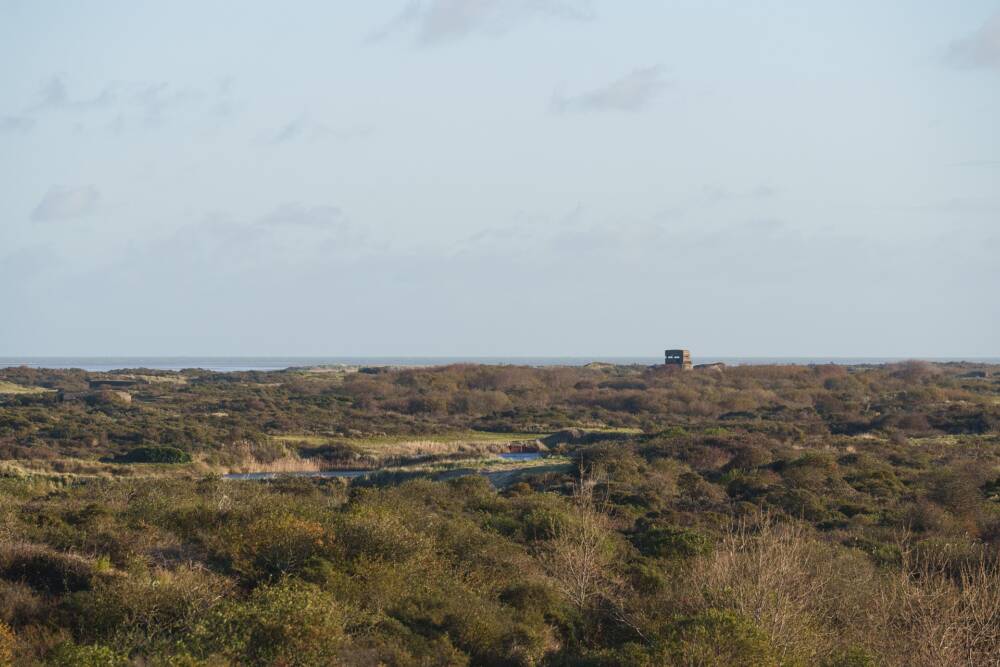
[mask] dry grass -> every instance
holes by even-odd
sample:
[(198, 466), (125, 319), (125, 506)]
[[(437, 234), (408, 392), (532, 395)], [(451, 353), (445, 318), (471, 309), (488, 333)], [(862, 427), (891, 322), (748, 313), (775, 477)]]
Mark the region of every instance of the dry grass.
[(168, 375), (138, 375), (134, 376), (136, 379), (145, 381), (151, 384), (161, 384), (184, 385), (188, 384), (188, 379), (186, 376), (178, 374), (172, 374)]
[(248, 473), (252, 472), (279, 473), (319, 472), (323, 469), (318, 460), (308, 459), (303, 459), (297, 456), (289, 455), (269, 461), (263, 461), (249, 455), (237, 463), (228, 467), (227, 472), (232, 473)]
[(10, 382), (0, 380), (0, 394), (14, 395), (21, 394), (42, 394), (54, 391), (46, 388), (20, 385)]
[(696, 561), (691, 578), (701, 586), (706, 606), (728, 608), (754, 620), (766, 633), (783, 661), (816, 661), (817, 655), (828, 654), (837, 642), (837, 628), (830, 624), (824, 626), (815, 622), (836, 596), (834, 572), (830, 571), (830, 552), (825, 546), (806, 538), (805, 528), (777, 525), (766, 520), (760, 524), (740, 523), (733, 532), (725, 537), (711, 555)]
[(311, 434), (301, 435), (291, 434), (272, 436), (273, 440), (290, 445), (299, 443), (317, 446), (328, 444), (346, 445), (363, 457), (376, 461), (387, 459), (461, 455), (477, 456), (507, 451), (511, 445), (525, 443), (541, 446), (536, 442), (540, 434), (516, 433), (469, 432), (428, 435), (403, 435), (356, 437), (349, 438)]
[[(956, 576), (950, 576), (926, 564), (912, 565), (905, 563), (902, 574), (890, 584), (879, 589), (869, 619), (880, 626), (880, 635), (888, 639), (899, 638), (892, 651), (906, 658), (898, 664), (930, 665), (1000, 665), (1000, 565), (995, 561), (990, 564), (980, 563), (960, 567)], [(907, 551), (904, 547), (904, 561), (908, 561)]]
[(896, 575), (878, 569), (861, 554), (823, 543), (810, 535), (807, 528), (775, 524), (765, 519), (757, 523), (742, 522), (709, 554), (694, 563), (689, 582), (703, 606), (730, 609), (754, 620), (768, 636), (783, 662), (813, 664), (844, 649), (861, 647), (887, 665), (1000, 665), (1000, 569), (994, 564), (961, 569), (956, 578), (927, 567), (906, 567)]
[(0, 460), (0, 478), (30, 479), (34, 481), (49, 481), (61, 485), (83, 480), (122, 478), (134, 479), (171, 476), (197, 476), (218, 471), (216, 466), (209, 465), (198, 457), (192, 464), (144, 464), (140, 465), (109, 463), (91, 460), (66, 458), (55, 459), (9, 460)]

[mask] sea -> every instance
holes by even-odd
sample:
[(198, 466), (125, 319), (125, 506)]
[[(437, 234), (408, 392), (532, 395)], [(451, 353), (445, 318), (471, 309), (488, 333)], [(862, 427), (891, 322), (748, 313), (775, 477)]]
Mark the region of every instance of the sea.
[[(663, 356), (524, 357), (506, 356), (465, 356), (443, 357), (404, 356), (348, 357), (160, 357), (148, 356), (98, 357), (56, 357), (10, 356), (0, 358), (0, 368), (25, 366), (34, 368), (71, 369), (99, 372), (138, 368), (175, 371), (190, 369), (200, 369), (219, 372), (254, 371), (270, 371), (298, 367), (339, 366), (373, 366), (418, 367), (461, 363), (532, 366), (580, 366), (594, 362), (628, 365), (653, 365), (663, 363)], [(722, 362), (728, 365), (813, 364), (873, 365), (904, 361), (913, 357), (789, 357), (692, 356), (693, 364)], [(919, 359), (936, 362), (1000, 363), (1000, 357), (926, 357)]]

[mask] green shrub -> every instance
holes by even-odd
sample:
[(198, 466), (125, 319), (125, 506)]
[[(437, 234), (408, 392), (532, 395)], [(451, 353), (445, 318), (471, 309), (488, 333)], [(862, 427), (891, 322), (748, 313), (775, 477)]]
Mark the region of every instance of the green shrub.
[(651, 527), (634, 535), (633, 542), (644, 555), (660, 558), (675, 559), (683, 559), (705, 554), (711, 550), (711, 541), (704, 535), (694, 530), (670, 526), (663, 527)]
[(323, 557), (331, 553), (334, 548), (334, 534), (319, 522), (290, 514), (264, 515), (246, 524), (232, 519), (213, 537), (218, 554), (228, 561), (233, 571), (241, 575), (248, 581), (272, 580), (288, 574), (296, 573), (313, 559)]
[(132, 449), (128, 452), (114, 458), (114, 462), (121, 463), (145, 463), (176, 464), (189, 463), (192, 459), (188, 453), (174, 447), (162, 446), (140, 446)]
[(97, 583), (93, 590), (76, 594), (67, 606), (82, 622), (77, 637), (87, 641), (111, 641), (131, 636), (149, 644), (161, 639), (181, 636), (230, 592), (232, 587), (224, 578), (199, 569), (182, 567), (174, 571), (165, 570), (129, 572)]
[(428, 548), (429, 544), (428, 536), (409, 523), (403, 513), (379, 503), (353, 504), (349, 512), (343, 515), (336, 532), (342, 546), (349, 558), (366, 558), (391, 562), (404, 562), (415, 554)]
[(65, 642), (57, 646), (48, 657), (47, 663), (55, 667), (124, 667), (130, 663), (127, 657), (117, 653), (107, 646), (95, 645), (82, 646), (68, 642)]
[(667, 641), (662, 650), (663, 657), (669, 657), (670, 664), (714, 666), (737, 666), (758, 667), (766, 665), (777, 665), (777, 661), (772, 648), (762, 631), (750, 620), (732, 612), (710, 609), (697, 615), (681, 619), (670, 628)]
[(838, 652), (821, 663), (822, 667), (877, 667), (878, 661), (863, 649), (855, 647), (844, 651)]
[(192, 641), (197, 653), (208, 655), (220, 653), (229, 657), (235, 664), (305, 666), (340, 664), (339, 653), (346, 640), (343, 625), (343, 613), (333, 598), (314, 585), (290, 579), (276, 584), (257, 588), (247, 602), (232, 602), (220, 607)]

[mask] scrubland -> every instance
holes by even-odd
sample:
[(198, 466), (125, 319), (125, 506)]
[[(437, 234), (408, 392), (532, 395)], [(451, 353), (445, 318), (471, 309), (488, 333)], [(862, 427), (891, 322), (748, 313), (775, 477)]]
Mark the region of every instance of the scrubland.
[[(540, 368), (471, 365), (329, 373), (295, 370), (267, 373), (133, 372), (154, 378), (130, 388), (131, 404), (87, 390), (83, 371), (0, 369), (0, 381), (32, 390), (0, 396), (0, 664), (105, 665), (932, 665), (997, 664), (1000, 650), (1000, 367), (913, 363), (869, 367), (767, 366), (684, 373), (645, 367)], [(280, 471), (394, 466), (405, 472), (349, 480), (284, 478), (261, 482), (226, 480), (220, 472), (269, 464)], [(462, 475), (510, 444), (535, 443), (547, 455), (515, 476)]]

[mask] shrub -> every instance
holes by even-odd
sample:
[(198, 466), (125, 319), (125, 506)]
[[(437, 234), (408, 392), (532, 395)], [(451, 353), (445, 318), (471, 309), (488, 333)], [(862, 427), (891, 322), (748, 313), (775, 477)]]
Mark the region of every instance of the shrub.
[(697, 615), (681, 619), (670, 629), (669, 636), (663, 651), (664, 657), (669, 657), (671, 664), (714, 666), (737, 666), (758, 667), (766, 665), (777, 665), (778, 661), (766, 637), (752, 621), (733, 612), (714, 609), (710, 609)]
[(128, 658), (117, 653), (107, 646), (95, 645), (82, 646), (68, 642), (65, 642), (57, 646), (48, 657), (48, 664), (58, 667), (124, 667), (129, 664)]
[(633, 542), (643, 554), (659, 558), (682, 559), (705, 554), (711, 549), (711, 541), (704, 535), (694, 530), (669, 526), (664, 527), (651, 527), (635, 535)]
[(773, 456), (770, 451), (762, 447), (754, 445), (748, 445), (739, 448), (736, 452), (731, 460), (725, 466), (725, 470), (752, 470), (766, 465), (772, 462)]
[(257, 588), (246, 603), (228, 603), (218, 610), (209, 624), (193, 641), (201, 654), (223, 653), (237, 664), (303, 666), (339, 664), (338, 652), (345, 642), (342, 611), (331, 596), (312, 584), (290, 579), (276, 584)]
[(381, 504), (369, 503), (353, 505), (350, 511), (343, 516), (337, 530), (337, 535), (348, 558), (366, 558), (398, 563), (405, 561), (415, 554), (430, 547), (428, 536), (409, 524), (401, 512), (393, 510)]
[(13, 663), (15, 647), (16, 647), (16, 638), (12, 630), (4, 623), (0, 620), (0, 665), (8, 665)]
[(144, 446), (135, 448), (124, 454), (114, 458), (114, 462), (121, 463), (149, 463), (176, 464), (189, 463), (192, 459), (189, 453), (176, 448), (165, 446)]
[(982, 504), (983, 496), (980, 487), (982, 482), (973, 475), (966, 471), (945, 470), (932, 473), (929, 480), (929, 497), (936, 502), (957, 515), (970, 515)]
[(331, 553), (334, 546), (334, 535), (317, 521), (303, 518), (290, 514), (263, 516), (246, 526), (235, 523), (227, 528), (221, 536), (220, 547), (228, 556), (233, 570), (251, 581), (272, 579), (300, 571), (312, 558), (321, 558)]
[(162, 570), (133, 572), (98, 583), (93, 590), (78, 593), (69, 605), (77, 617), (83, 620), (78, 637), (90, 641), (112, 640), (126, 634), (136, 636), (147, 643), (162, 638), (182, 635), (232, 589), (223, 577), (190, 567), (182, 567), (175, 571)]
[(822, 662), (822, 667), (876, 667), (880, 664), (872, 655), (863, 649), (855, 647), (844, 651), (837, 652), (826, 660)]
[(79, 556), (57, 552), (48, 547), (27, 543), (0, 544), (0, 575), (9, 580), (21, 582), (36, 590), (47, 593), (63, 593), (90, 589), (92, 582), (93, 568), (90, 562)]
[(7, 623), (15, 627), (27, 624), (40, 619), (45, 615), (47, 606), (42, 596), (24, 583), (7, 581), (0, 579), (0, 623)]
[(811, 662), (828, 647), (829, 637), (815, 632), (816, 623), (831, 628), (838, 621), (852, 628), (861, 609), (855, 605), (855, 593), (867, 591), (875, 574), (873, 568), (861, 554), (837, 550), (816, 541), (800, 526), (775, 524), (766, 518), (761, 522), (742, 522), (720, 540), (710, 555), (694, 560), (691, 577), (707, 607), (730, 610), (742, 618), (751, 619), (767, 638), (773, 654), (783, 662)]

